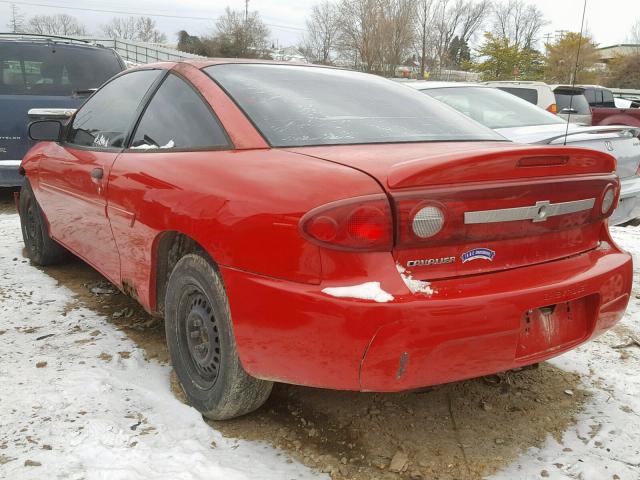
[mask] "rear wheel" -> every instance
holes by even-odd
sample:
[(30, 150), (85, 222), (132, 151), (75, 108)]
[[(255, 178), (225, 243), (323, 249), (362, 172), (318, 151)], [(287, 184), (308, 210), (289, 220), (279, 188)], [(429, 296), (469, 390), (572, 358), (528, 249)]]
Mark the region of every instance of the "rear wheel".
[(29, 183), (25, 183), (20, 192), (19, 212), (20, 216), (22, 233), (28, 257), (37, 265), (44, 266), (59, 263), (68, 258), (69, 252), (51, 238), (49, 235), (46, 222)]
[(254, 411), (266, 401), (272, 389), (272, 382), (264, 381), (249, 376), (242, 367), (237, 352), (227, 297), (219, 274), (208, 260), (197, 254), (188, 254), (179, 260), (170, 276), (165, 301), (165, 326), (168, 345), (174, 368), (189, 402), (206, 417), (217, 420), (229, 419)]

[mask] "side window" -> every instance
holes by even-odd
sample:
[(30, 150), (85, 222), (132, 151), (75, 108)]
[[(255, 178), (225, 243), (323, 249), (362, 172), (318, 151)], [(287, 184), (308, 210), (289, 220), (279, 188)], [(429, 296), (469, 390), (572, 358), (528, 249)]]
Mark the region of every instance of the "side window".
[(597, 104), (598, 102), (596, 96), (596, 90), (591, 88), (586, 88), (584, 92), (584, 94), (589, 104), (593, 106)]
[(613, 93), (609, 90), (603, 90), (603, 106), (606, 108), (615, 108), (615, 101), (613, 95)]
[(98, 149), (122, 148), (134, 121), (136, 113), (145, 95), (156, 79), (162, 74), (162, 70), (142, 70), (128, 73), (108, 83), (86, 102), (77, 113), (71, 126), (67, 140), (70, 144)]
[(190, 85), (176, 75), (170, 74), (163, 82), (149, 103), (136, 130), (130, 148), (144, 150), (161, 148), (162, 149), (216, 148), (227, 147), (229, 143), (222, 127), (203, 100)]
[(519, 97), (522, 99), (527, 101), (532, 104), (537, 105), (538, 101), (538, 92), (534, 89), (525, 88), (509, 87), (497, 87), (500, 89), (507, 92)]

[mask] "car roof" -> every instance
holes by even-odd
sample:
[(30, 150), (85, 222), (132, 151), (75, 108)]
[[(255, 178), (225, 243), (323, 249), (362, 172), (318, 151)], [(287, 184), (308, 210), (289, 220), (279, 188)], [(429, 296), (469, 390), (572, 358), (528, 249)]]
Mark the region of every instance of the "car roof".
[(536, 86), (549, 86), (547, 83), (539, 81), (488, 81), (483, 83), (488, 84), (496, 84), (513, 85)]
[(411, 80), (413, 81), (401, 82), (404, 84), (418, 90), (426, 89), (443, 88), (470, 87), (475, 87), (490, 88), (488, 86), (476, 83), (468, 82), (452, 82), (438, 81), (416, 80)]
[(585, 90), (584, 86), (573, 85), (567, 84), (553, 84), (555, 85), (550, 85), (550, 86), (554, 92), (557, 90), (564, 91), (568, 91), (572, 93), (570, 94), (577, 95), (584, 94)]
[(272, 60), (254, 59), (232, 58), (207, 58), (205, 59), (190, 59), (181, 61), (175, 63), (185, 63), (190, 64), (198, 68), (204, 68), (215, 65), (226, 64), (256, 64), (279, 65), (300, 66), (304, 66), (322, 68), (330, 68), (335, 69), (339, 68), (325, 65), (318, 65), (301, 62), (279, 61)]
[(97, 49), (105, 49), (105, 46), (89, 41), (76, 38), (52, 35), (26, 34), (0, 33), (0, 44), (14, 44), (40, 46), (45, 46), (54, 44), (57, 46), (86, 48)]
[(589, 88), (595, 88), (600, 89), (611, 90), (607, 87), (605, 87), (601, 85), (585, 84), (577, 84), (576, 87)]

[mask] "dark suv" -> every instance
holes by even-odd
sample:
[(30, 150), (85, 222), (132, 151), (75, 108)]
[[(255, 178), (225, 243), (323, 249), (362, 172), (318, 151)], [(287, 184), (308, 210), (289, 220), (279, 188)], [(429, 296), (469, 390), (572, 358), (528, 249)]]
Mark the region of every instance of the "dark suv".
[[(32, 35), (0, 34), (0, 131), (0, 187), (22, 185), (22, 177), (17, 173), (21, 159), (33, 143), (27, 136), (27, 127), (31, 120), (57, 115), (64, 117), (82, 104), (91, 93), (111, 77), (126, 68), (125, 63), (114, 50), (91, 44), (77, 39)], [(41, 109), (54, 109), (47, 112)]]

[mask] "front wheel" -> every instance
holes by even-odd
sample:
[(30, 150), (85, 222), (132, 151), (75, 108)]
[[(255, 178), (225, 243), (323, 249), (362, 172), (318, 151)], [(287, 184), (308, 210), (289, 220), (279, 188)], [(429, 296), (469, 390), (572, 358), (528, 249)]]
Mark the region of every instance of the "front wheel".
[(59, 263), (68, 258), (69, 252), (50, 237), (48, 231), (46, 221), (29, 183), (27, 182), (22, 188), (20, 193), (19, 210), (23, 240), (25, 244), (27, 255), (35, 265), (44, 266)]
[(224, 286), (219, 274), (209, 261), (197, 254), (188, 254), (178, 261), (170, 276), (165, 301), (165, 321), (166, 335), (170, 354), (175, 371), (189, 402), (206, 417), (216, 420), (226, 420), (252, 412), (263, 404), (271, 394), (272, 382), (260, 380), (249, 376), (243, 368), (238, 357), (230, 312)]

